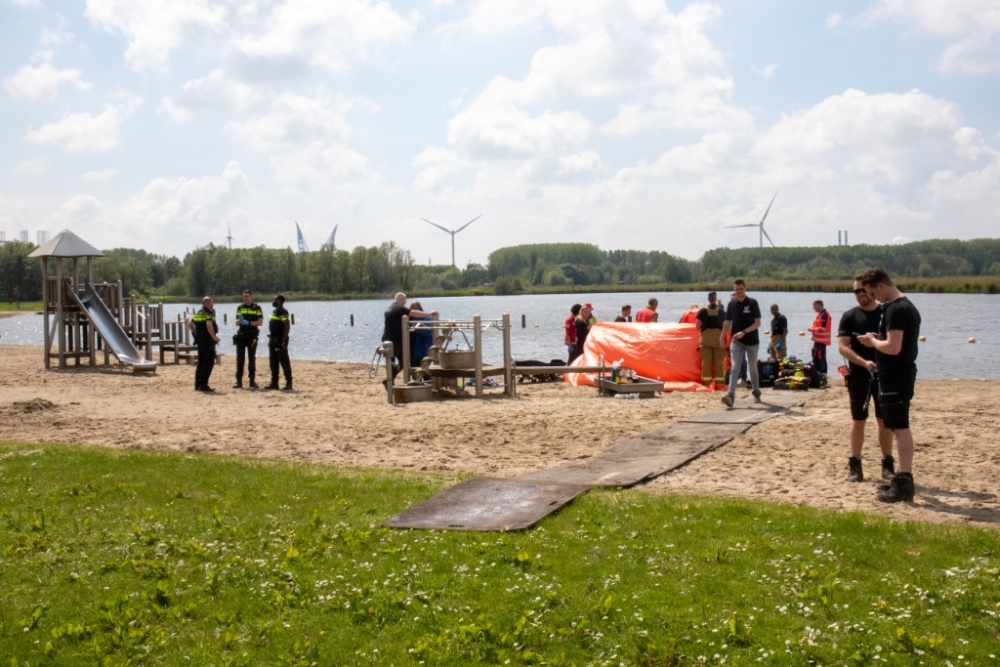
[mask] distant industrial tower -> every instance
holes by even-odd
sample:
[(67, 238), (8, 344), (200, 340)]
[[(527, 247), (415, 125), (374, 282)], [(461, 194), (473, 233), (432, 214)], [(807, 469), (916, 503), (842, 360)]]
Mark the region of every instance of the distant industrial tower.
[(326, 243), (332, 246), (336, 247), (335, 242), (336, 235), (339, 224), (333, 228), (333, 229)]
[(50, 236), (48, 231), (38, 230), (36, 232), (36, 242), (38, 246), (41, 246), (48, 242)]
[(28, 243), (29, 241), (29, 231), (27, 230), (22, 230), (20, 233), (20, 241), (23, 243)]
[(298, 252), (307, 252), (309, 251), (303, 235), (297, 221), (295, 223), (297, 234)]
[(5, 235), (5, 231), (0, 231), (0, 245), (5, 245), (6, 241)]
[(849, 245), (848, 240), (848, 230), (838, 230), (838, 246), (842, 245), (845, 246)]

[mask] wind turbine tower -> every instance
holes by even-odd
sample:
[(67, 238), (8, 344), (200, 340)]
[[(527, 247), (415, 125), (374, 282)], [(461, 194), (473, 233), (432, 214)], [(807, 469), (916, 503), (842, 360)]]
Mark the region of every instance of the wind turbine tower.
[(330, 245), (335, 247), (335, 239), (337, 231), (339, 224), (334, 226), (334, 228), (329, 237), (326, 243)]
[(424, 221), (442, 230), (451, 235), (452, 265), (456, 267), (455, 256), (455, 235), (463, 230), (480, 218), (483, 214), (480, 214), (459, 228), (454, 230), (450, 230), (438, 224), (424, 218), (420, 218)]
[(727, 226), (722, 228), (736, 228), (759, 227), (760, 247), (763, 248), (763, 241), (765, 237), (771, 243), (772, 247), (776, 247), (773, 241), (764, 229), (764, 223), (771, 207), (776, 196), (776, 192), (764, 213), (764, 215), (759, 223), (748, 224)]
[(227, 237), (228, 246), (231, 251), (232, 247), (232, 243), (233, 239), (231, 232), (231, 226), (227, 215)]
[(295, 224), (297, 233), (298, 252), (308, 252), (308, 248), (301, 230), (296, 220)]

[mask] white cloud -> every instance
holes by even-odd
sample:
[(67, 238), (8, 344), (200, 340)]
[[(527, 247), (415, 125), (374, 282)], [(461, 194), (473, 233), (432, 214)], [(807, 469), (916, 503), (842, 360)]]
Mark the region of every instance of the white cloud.
[(455, 151), (445, 148), (428, 146), (415, 158), (413, 164), (421, 169), (415, 179), (415, 186), (418, 191), (428, 191), (437, 186), (440, 181), (468, 164), (466, 160), (460, 157)]
[(37, 176), (47, 171), (51, 168), (51, 163), (48, 156), (42, 156), (20, 162), (14, 167), (15, 172), (28, 174)]
[(858, 20), (861, 24), (884, 20), (892, 20), (916, 26), (921, 31), (953, 40), (944, 51), (937, 67), (944, 72), (964, 72), (972, 74), (979, 74), (1000, 69), (1000, 7), (995, 0), (876, 0)]
[(448, 123), (448, 142), (458, 145), (466, 154), (475, 157), (525, 157), (543, 153), (559, 152), (581, 145), (588, 138), (591, 128), (590, 122), (578, 111), (554, 112), (545, 111), (534, 117), (511, 104), (505, 104), (494, 107), (474, 103), (458, 114)]
[(654, 94), (647, 105), (640, 102), (623, 104), (618, 115), (600, 128), (604, 133), (620, 136), (632, 135), (650, 128), (663, 127), (678, 129), (708, 129), (725, 128), (730, 131), (751, 128), (755, 122), (747, 110), (730, 105), (734, 81), (730, 78), (706, 77), (700, 80), (681, 86), (669, 91)]
[(108, 169), (97, 171), (89, 171), (82, 174), (81, 178), (85, 180), (99, 182), (109, 180), (119, 175), (118, 169)]
[(322, 141), (315, 141), (305, 147), (270, 157), (276, 183), (284, 184), (286, 192), (296, 193), (312, 190), (323, 192), (324, 197), (336, 199), (339, 204), (355, 204), (362, 195), (370, 193), (379, 180), (378, 174), (369, 168), (365, 156), (342, 144), (325, 145)]
[(763, 78), (768, 80), (772, 76), (777, 69), (779, 65), (773, 63), (762, 67), (752, 67), (752, 70)]
[(229, 77), (222, 68), (217, 68), (204, 77), (186, 82), (183, 87), (181, 93), (174, 97), (165, 97), (162, 102), (162, 107), (174, 120), (187, 120), (193, 113), (205, 111), (228, 112), (237, 111), (242, 112), (267, 100), (273, 93), (260, 87), (236, 81)]
[(57, 122), (44, 125), (39, 130), (29, 129), (24, 139), (34, 143), (58, 145), (68, 151), (104, 151), (114, 149), (117, 145), (118, 127), (121, 122), (133, 114), (142, 101), (139, 97), (131, 97), (119, 106), (105, 105), (105, 110), (96, 117), (86, 113), (73, 114)]
[(827, 17), (825, 21), (825, 25), (830, 29), (834, 29), (842, 25), (844, 21), (843, 17), (840, 13), (832, 12)]
[(570, 176), (592, 172), (602, 168), (603, 165), (599, 156), (595, 151), (589, 150), (572, 155), (560, 157), (558, 162), (559, 166), (555, 176)]
[(348, 98), (341, 94), (334, 95), (320, 88), (313, 97), (284, 92), (269, 102), (267, 108), (245, 120), (229, 122), (226, 127), (237, 140), (244, 143), (254, 150), (270, 150), (289, 143), (301, 144), (313, 139), (334, 137), (344, 139), (352, 133), (345, 115), (358, 104), (370, 108), (375, 106), (363, 98)]
[(3, 81), (3, 88), (16, 98), (52, 100), (57, 99), (59, 86), (63, 84), (72, 85), (81, 90), (89, 90), (93, 84), (81, 80), (81, 71), (72, 68), (58, 69), (51, 64), (53, 56), (52, 51), (38, 51), (32, 59), (37, 64), (25, 66)]

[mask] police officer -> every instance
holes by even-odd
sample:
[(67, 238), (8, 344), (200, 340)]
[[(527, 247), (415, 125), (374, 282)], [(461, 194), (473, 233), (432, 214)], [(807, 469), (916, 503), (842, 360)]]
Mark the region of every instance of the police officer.
[(214, 301), (211, 297), (207, 296), (202, 299), (203, 307), (187, 322), (188, 329), (194, 333), (198, 354), (198, 359), (195, 374), (195, 391), (215, 392), (208, 384), (216, 358), (216, 345), (219, 341), (214, 309)]
[(278, 380), (279, 366), (283, 372), (286, 382), (284, 390), (292, 391), (292, 376), (287, 347), (289, 342), (290, 322), (288, 311), (284, 308), (285, 296), (278, 294), (272, 302), (273, 309), (269, 321), (269, 356), (271, 375), (271, 383), (264, 389), (275, 390), (280, 389)]
[(725, 311), (717, 300), (717, 293), (713, 291), (708, 294), (708, 305), (697, 311), (696, 320), (701, 332), (699, 351), (702, 363), (702, 379), (705, 386), (709, 385), (714, 381), (719, 387), (725, 383), (725, 361), (726, 351), (721, 342), (721, 337), (725, 315)]
[(252, 390), (258, 388), (255, 378), (256, 366), (255, 360), (259, 333), (259, 328), (263, 323), (263, 315), (261, 307), (253, 301), (253, 292), (247, 288), (242, 294), (243, 302), (238, 308), (236, 314), (236, 322), (239, 330), (233, 340), (236, 346), (236, 381), (232, 388), (237, 389), (242, 388), (244, 364), (244, 358), (246, 355), (248, 370), (249, 386)]

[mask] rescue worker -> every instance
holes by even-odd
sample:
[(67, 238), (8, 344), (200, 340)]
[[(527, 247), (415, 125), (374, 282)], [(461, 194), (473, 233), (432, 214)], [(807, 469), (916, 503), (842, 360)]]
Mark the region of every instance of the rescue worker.
[(812, 354), (813, 366), (824, 377), (828, 374), (827, 357), (827, 347), (832, 343), (832, 315), (824, 307), (823, 300), (816, 300), (813, 304), (814, 311), (818, 314), (809, 330), (812, 334), (813, 346)]
[(292, 391), (292, 376), (287, 346), (289, 341), (290, 321), (288, 311), (284, 308), (285, 296), (278, 294), (272, 302), (273, 309), (269, 321), (269, 356), (271, 375), (271, 383), (264, 389), (273, 390), (279, 389), (279, 365), (283, 372), (286, 384), (283, 390)]
[(583, 308), (588, 310), (589, 314), (587, 318), (587, 324), (590, 325), (596, 324), (598, 321), (594, 312), (595, 310), (591, 302), (586, 302), (583, 304)]
[(759, 346), (759, 330), (761, 319), (761, 313), (757, 301), (746, 294), (747, 288), (744, 280), (738, 278), (734, 283), (734, 293), (736, 297), (727, 305), (726, 318), (720, 338), (720, 344), (725, 344), (726, 334), (731, 331), (730, 356), (734, 365), (730, 373), (728, 391), (721, 401), (728, 407), (733, 407), (738, 379), (735, 366), (737, 360), (747, 359), (752, 393), (755, 403), (761, 402), (757, 357)]
[(777, 303), (770, 306), (772, 317), (770, 328), (770, 335), (769, 354), (773, 359), (782, 360), (786, 358), (787, 352), (787, 335), (788, 329), (787, 318), (781, 314)]
[(635, 322), (650, 323), (656, 323), (658, 320), (658, 314), (656, 310), (659, 301), (655, 298), (649, 298), (647, 307), (640, 310), (635, 317)]
[(699, 351), (701, 357), (703, 385), (708, 386), (714, 381), (719, 387), (725, 383), (725, 365), (726, 351), (721, 342), (723, 325), (725, 318), (725, 311), (717, 301), (717, 293), (713, 291), (708, 294), (708, 305), (698, 310), (696, 317), (696, 321), (701, 331)]
[(198, 354), (198, 358), (195, 373), (195, 391), (212, 392), (216, 391), (208, 384), (216, 359), (216, 345), (219, 341), (214, 309), (214, 299), (206, 295), (202, 300), (203, 307), (187, 322), (188, 329), (194, 333)]
[(681, 317), (678, 323), (697, 324), (697, 316), (700, 311), (698, 304), (692, 304), (686, 312)]
[(615, 318), (614, 322), (629, 322), (631, 319), (631, 305), (623, 305), (621, 310), (621, 314)]
[(575, 321), (582, 308), (582, 304), (574, 304), (571, 308), (570, 315), (564, 320), (564, 345), (566, 346), (568, 354), (568, 365), (572, 363), (578, 355), (576, 354), (577, 346), (577, 338)]
[(255, 360), (259, 334), (259, 327), (263, 325), (263, 312), (259, 305), (253, 301), (253, 292), (247, 288), (242, 294), (243, 302), (237, 309), (236, 316), (236, 322), (238, 330), (234, 340), (236, 347), (236, 381), (232, 388), (237, 389), (242, 388), (245, 356), (248, 371), (249, 387), (253, 389), (259, 388), (255, 381), (256, 365)]
[(892, 455), (893, 433), (884, 425), (879, 389), (879, 381), (875, 349), (864, 346), (857, 338), (869, 333), (878, 333), (882, 312), (877, 302), (868, 293), (861, 281), (863, 274), (855, 277), (853, 291), (858, 305), (844, 313), (839, 324), (837, 336), (839, 353), (848, 361), (847, 386), (851, 410), (850, 451), (848, 481), (861, 482), (864, 478), (861, 455), (865, 437), (865, 428), (869, 412), (869, 403), (874, 403), (874, 413), (877, 424), (877, 437), (882, 453), (882, 478), (890, 481), (894, 474), (894, 459)]

